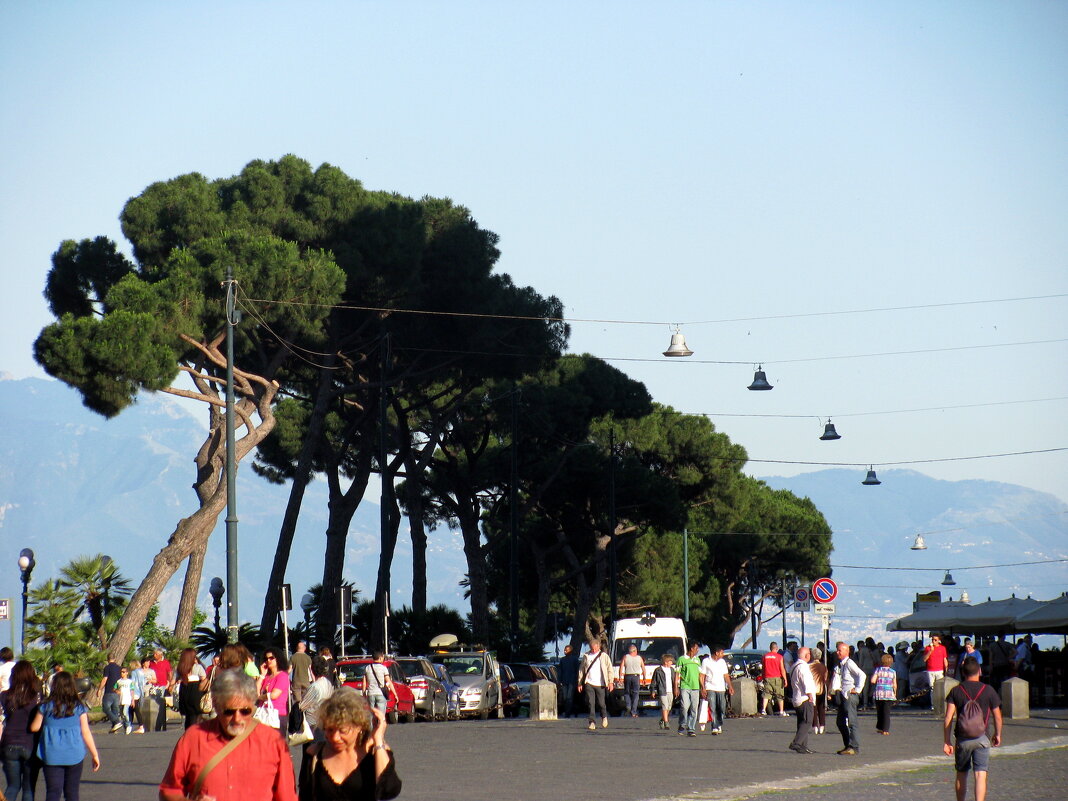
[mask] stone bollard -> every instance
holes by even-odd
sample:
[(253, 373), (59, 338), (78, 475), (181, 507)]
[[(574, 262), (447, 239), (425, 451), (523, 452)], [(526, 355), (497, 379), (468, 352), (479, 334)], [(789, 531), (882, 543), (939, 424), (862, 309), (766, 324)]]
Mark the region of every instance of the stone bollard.
[(1002, 713), (1005, 718), (1012, 719), (1026, 719), (1030, 717), (1029, 710), (1029, 685), (1026, 680), (1019, 678), (1012, 678), (1003, 682), (1001, 686)]
[(529, 716), (530, 720), (557, 720), (557, 687), (555, 683), (545, 680), (540, 680), (530, 684), (530, 702)]
[(758, 712), (757, 699), (757, 686), (755, 681), (745, 676), (732, 680), (733, 694), (730, 698), (731, 709), (734, 715), (754, 715)]
[(945, 715), (948, 695), (954, 687), (958, 686), (960, 682), (956, 679), (952, 677), (947, 677), (936, 680), (934, 689), (932, 693), (933, 714), (939, 719), (943, 719)]

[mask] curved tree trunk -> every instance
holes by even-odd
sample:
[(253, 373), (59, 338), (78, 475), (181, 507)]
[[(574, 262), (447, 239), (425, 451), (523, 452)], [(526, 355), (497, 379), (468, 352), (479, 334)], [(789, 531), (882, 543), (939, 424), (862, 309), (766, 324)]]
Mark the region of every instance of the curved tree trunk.
[(464, 550), (468, 567), (468, 575), (470, 598), (472, 634), (475, 642), (484, 644), (488, 639), (489, 630), (488, 611), (488, 592), (486, 580), (486, 569), (477, 510), (460, 510), (457, 515), (460, 525), (464, 543)]
[(179, 640), (188, 641), (192, 633), (193, 619), (196, 608), (196, 602), (202, 575), (208, 539), (206, 537), (202, 542), (198, 542), (191, 551), (187, 561), (186, 573), (175, 625), (174, 634)]

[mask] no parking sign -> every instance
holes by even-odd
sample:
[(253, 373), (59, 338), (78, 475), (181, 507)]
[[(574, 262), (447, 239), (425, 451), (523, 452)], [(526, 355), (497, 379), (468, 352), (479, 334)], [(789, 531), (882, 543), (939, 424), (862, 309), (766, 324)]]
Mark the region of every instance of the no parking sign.
[(835, 581), (827, 577), (818, 579), (814, 582), (811, 591), (813, 600), (817, 603), (823, 604), (833, 602), (838, 593), (838, 586)]

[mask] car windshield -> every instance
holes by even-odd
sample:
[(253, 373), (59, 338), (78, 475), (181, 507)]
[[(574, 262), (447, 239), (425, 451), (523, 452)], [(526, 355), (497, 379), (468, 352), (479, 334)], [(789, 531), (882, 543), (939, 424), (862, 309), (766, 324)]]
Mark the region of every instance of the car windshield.
[(677, 659), (684, 652), (682, 639), (677, 637), (657, 637), (643, 638), (638, 637), (634, 638), (622, 638), (615, 641), (613, 648), (613, 662), (618, 663), (624, 655), (629, 654), (629, 648), (632, 644), (637, 646), (639, 654), (647, 664), (659, 664), (663, 655), (670, 654)]
[(456, 675), (482, 674), (483, 670), (483, 658), (478, 656), (445, 656), (436, 661), (444, 664), (451, 674)]
[(424, 675), (422, 663), (417, 660), (399, 660), (397, 663), (405, 676), (409, 677)]
[(512, 664), (511, 667), (516, 681), (523, 682), (532, 682), (536, 680), (533, 674), (533, 671), (530, 665), (526, 664)]

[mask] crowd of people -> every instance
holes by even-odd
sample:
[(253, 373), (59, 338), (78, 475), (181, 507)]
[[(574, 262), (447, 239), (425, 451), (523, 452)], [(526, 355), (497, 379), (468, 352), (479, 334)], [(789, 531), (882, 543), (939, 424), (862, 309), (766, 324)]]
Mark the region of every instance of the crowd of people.
[[(386, 741), (385, 705), (372, 694), (339, 687), (334, 662), (328, 647), (313, 656), (302, 641), (289, 659), (281, 648), (266, 647), (259, 662), (245, 645), (229, 644), (205, 667), (192, 647), (182, 650), (173, 666), (162, 650), (123, 666), (109, 659), (97, 688), (109, 734), (137, 735), (167, 730), (168, 709), (178, 710), (185, 725), (158, 790), (161, 801), (192, 798), (231, 801), (252, 798), (280, 801), (349, 801), (395, 798), (401, 789), (392, 751)], [(44, 681), (27, 660), (16, 661), (10, 648), (0, 649), (0, 748), (9, 801), (34, 801), (39, 775), (44, 773), (46, 801), (78, 801), (82, 771), (87, 755), (96, 771), (101, 763), (89, 721), (89, 709), (78, 692), (73, 675), (56, 663)], [(302, 748), (298, 783), (289, 749)], [(367, 670), (382, 662), (381, 655)]]

